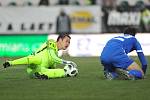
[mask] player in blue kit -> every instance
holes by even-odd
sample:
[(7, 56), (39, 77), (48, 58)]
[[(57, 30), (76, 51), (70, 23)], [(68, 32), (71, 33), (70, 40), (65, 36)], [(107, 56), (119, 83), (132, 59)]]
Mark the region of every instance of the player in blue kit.
[[(136, 28), (132, 27), (129, 27), (125, 29), (124, 34), (125, 35), (121, 36), (115, 37), (109, 40), (103, 49), (102, 54), (101, 52), (100, 60), (102, 64), (104, 67), (104, 74), (105, 78), (109, 80), (116, 79), (125, 79), (129, 80), (142, 79), (144, 78), (144, 74), (146, 74), (147, 64), (146, 58), (145, 57), (143, 53), (141, 45), (135, 37), (136, 33)], [(127, 55), (129, 53), (133, 51), (134, 50), (136, 50), (138, 56), (141, 63), (142, 68), (131, 58)]]

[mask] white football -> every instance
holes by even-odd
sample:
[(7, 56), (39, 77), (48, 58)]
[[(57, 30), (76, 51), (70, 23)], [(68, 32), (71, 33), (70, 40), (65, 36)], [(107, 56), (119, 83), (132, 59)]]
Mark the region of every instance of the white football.
[(66, 75), (67, 76), (73, 77), (77, 75), (78, 73), (78, 69), (72, 65), (70, 64), (66, 64), (64, 68)]

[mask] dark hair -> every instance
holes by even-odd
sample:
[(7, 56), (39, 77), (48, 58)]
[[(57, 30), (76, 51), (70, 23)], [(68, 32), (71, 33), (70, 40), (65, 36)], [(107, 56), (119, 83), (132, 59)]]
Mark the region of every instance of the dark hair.
[(60, 38), (63, 39), (67, 36), (68, 37), (71, 39), (71, 38), (68, 33), (63, 33), (59, 34), (59, 35), (57, 39), (58, 42)]
[(126, 29), (125, 27), (124, 34), (129, 34), (133, 36), (135, 36), (137, 32), (136, 28), (134, 27), (127, 27)]

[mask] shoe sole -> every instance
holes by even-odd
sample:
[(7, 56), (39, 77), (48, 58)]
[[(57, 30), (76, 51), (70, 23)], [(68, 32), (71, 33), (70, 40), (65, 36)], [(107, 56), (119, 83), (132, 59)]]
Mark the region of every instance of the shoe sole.
[(128, 71), (118, 68), (115, 69), (117, 70), (115, 70), (118, 75), (119, 75), (121, 79), (128, 80), (135, 80), (134, 76), (129, 75), (128, 72)]

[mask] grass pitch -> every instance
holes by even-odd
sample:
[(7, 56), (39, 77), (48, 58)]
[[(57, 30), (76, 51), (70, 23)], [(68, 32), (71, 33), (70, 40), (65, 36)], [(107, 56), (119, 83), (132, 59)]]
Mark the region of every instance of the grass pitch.
[[(114, 80), (110, 81), (104, 79), (101, 65), (98, 57), (82, 58), (71, 58), (65, 57), (63, 58), (68, 59), (73, 61), (77, 63), (79, 71), (79, 75), (78, 76), (73, 78), (73, 77), (54, 79), (46, 80), (30, 79), (27, 74), (26, 71), (26, 66), (20, 65), (22, 66), (16, 66), (5, 69), (0, 71), (0, 100), (150, 100), (150, 71), (148, 68), (147, 72), (146, 79), (142, 80), (137, 80), (133, 81), (129, 80)], [(3, 68), (2, 63), (3, 63), (5, 59), (4, 58), (0, 58), (0, 68)], [(138, 61), (137, 56), (133, 58)], [(150, 57), (147, 57), (148, 61), (150, 61)], [(15, 59), (13, 58), (6, 58), (9, 59)]]

